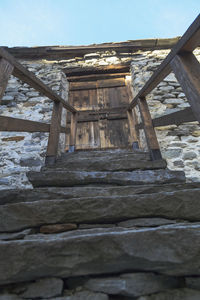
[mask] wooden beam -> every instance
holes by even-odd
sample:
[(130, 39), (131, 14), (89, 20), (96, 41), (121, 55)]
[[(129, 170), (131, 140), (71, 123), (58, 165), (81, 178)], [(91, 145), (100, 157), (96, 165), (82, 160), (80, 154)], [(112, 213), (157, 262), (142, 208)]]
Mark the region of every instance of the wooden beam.
[[(29, 133), (36, 132), (49, 132), (50, 130), (50, 124), (45, 123), (21, 119), (10, 117), (4, 116), (0, 116), (0, 131), (17, 132), (31, 132)], [(61, 127), (61, 132), (64, 133), (66, 132), (66, 128), (65, 127)]]
[(133, 110), (128, 110), (127, 113), (129, 125), (131, 140), (133, 148), (134, 149), (139, 149), (139, 143), (137, 134), (136, 129), (136, 124), (135, 115), (133, 114)]
[[(133, 149), (139, 149), (139, 136), (138, 132), (136, 128), (137, 122), (137, 118), (134, 107), (133, 110), (127, 110), (128, 121), (129, 125), (131, 141), (132, 143)], [(133, 96), (133, 88), (131, 82), (133, 81), (126, 79), (125, 82), (126, 82), (128, 98), (130, 102)]]
[(125, 78), (125, 76), (130, 76), (130, 73), (128, 72), (126, 72), (124, 73), (105, 74), (89, 75), (76, 76), (72, 76), (67, 78), (69, 82), (79, 82), (90, 81), (103, 80), (108, 79), (121, 78)]
[(69, 104), (51, 89), (46, 85), (31, 72), (29, 71), (18, 62), (16, 60), (13, 56), (9, 54), (6, 50), (1, 47), (0, 48), (0, 57), (4, 58), (6, 60), (12, 65), (14, 66), (13, 75), (17, 77), (28, 84), (47, 97), (55, 102), (61, 102), (65, 108), (71, 112), (76, 112), (75, 108)]
[(185, 50), (193, 51), (200, 43), (200, 15), (197, 16), (197, 17), (182, 37), (167, 56), (156, 71), (154, 73), (144, 86), (139, 92), (136, 96), (131, 102), (128, 108), (129, 109), (131, 109), (136, 105), (139, 98), (144, 97), (148, 94), (167, 76), (171, 71), (170, 63), (174, 57), (182, 51), (187, 51)]
[(155, 127), (172, 125), (179, 125), (186, 122), (192, 122), (197, 120), (191, 108), (192, 107), (189, 107), (185, 109), (180, 111), (169, 114), (156, 118), (152, 120), (154, 128)]
[(13, 69), (13, 67), (8, 61), (3, 58), (1, 58), (0, 61), (0, 103), (1, 105), (1, 100), (3, 96), (6, 89), (9, 78), (12, 73)]
[(154, 39), (132, 40), (123, 42), (115, 43), (108, 43), (88, 45), (70, 46), (57, 46), (35, 47), (17, 47), (7, 48), (6, 50), (17, 58), (28, 59), (39, 59), (43, 58), (48, 59), (59, 59), (68, 58), (66, 59), (77, 57), (82, 57), (86, 54), (90, 53), (94, 53), (98, 51), (110, 51), (114, 50), (118, 53), (129, 53), (143, 49), (143, 50), (166, 49), (172, 48), (178, 41), (179, 37), (174, 38), (162, 39)]
[(77, 124), (77, 113), (72, 113), (71, 116), (71, 124), (70, 133), (70, 137), (69, 152), (73, 152), (75, 151), (76, 141)]
[(193, 54), (189, 52), (185, 52), (175, 56), (173, 60), (171, 62), (171, 66), (188, 100), (190, 104), (194, 114), (197, 120), (200, 122), (200, 65), (194, 54)]
[[(77, 119), (77, 123), (92, 122), (94, 122), (105, 119), (110, 120), (118, 120), (127, 119), (127, 113), (125, 112), (122, 113), (104, 114), (85, 115), (82, 115), (80, 114)], [(67, 122), (69, 124), (71, 123), (70, 118), (69, 118)]]
[(67, 77), (78, 76), (83, 76), (87, 75), (96, 74), (121, 73), (125, 73), (130, 71), (130, 61), (129, 63), (112, 65), (105, 66), (91, 67), (79, 67), (67, 68), (63, 68), (63, 73), (64, 71)]
[(162, 159), (162, 155), (161, 154), (160, 149), (156, 135), (155, 131), (153, 127), (151, 116), (148, 107), (148, 105), (145, 98), (139, 98), (138, 103), (139, 108), (143, 125), (146, 138), (147, 144), (151, 157), (152, 160), (157, 160)]
[(70, 82), (69, 86), (69, 90), (71, 91), (80, 90), (84, 90), (102, 88), (108, 88), (125, 86), (125, 82), (124, 78), (116, 78), (118, 79), (113, 79), (101, 80), (86, 82)]
[(57, 155), (59, 140), (61, 123), (62, 109), (62, 103), (55, 103), (54, 101), (54, 106), (53, 108), (51, 121), (50, 130), (48, 141), (47, 151), (46, 153), (45, 164), (48, 165), (52, 165), (55, 163)]

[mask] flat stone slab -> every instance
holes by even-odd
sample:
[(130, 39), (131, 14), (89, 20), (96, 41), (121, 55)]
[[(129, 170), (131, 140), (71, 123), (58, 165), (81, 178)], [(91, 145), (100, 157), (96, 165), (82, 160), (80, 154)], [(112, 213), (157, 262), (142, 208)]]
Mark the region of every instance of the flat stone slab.
[(144, 194), (121, 196), (114, 196), (106, 197), (101, 196), (97, 197), (92, 197), (74, 198), (63, 200), (40, 200), (32, 202), (23, 202), (14, 204), (0, 205), (0, 232), (7, 232), (18, 231), (26, 228), (37, 227), (48, 224), (69, 223), (83, 224), (92, 223), (96, 224), (103, 223), (117, 223), (135, 218), (142, 218), (147, 217), (152, 218), (157, 217), (161, 217), (174, 220), (178, 219), (196, 222), (200, 221), (200, 189), (193, 190), (188, 190), (169, 192), (161, 192), (156, 194)]
[(137, 219), (133, 219), (121, 222), (117, 224), (118, 226), (127, 228), (134, 227), (153, 227), (165, 225), (172, 224), (176, 223), (176, 220), (174, 220), (163, 218), (139, 218)]
[(188, 288), (200, 290), (200, 277), (188, 277), (184, 280), (186, 281), (186, 285)]
[(163, 292), (148, 296), (143, 296), (138, 298), (137, 300), (199, 300), (200, 298), (200, 291), (198, 291), (190, 289), (183, 288), (181, 289), (176, 289)]
[(124, 171), (122, 170), (130, 171), (138, 169), (144, 170), (153, 169), (159, 169), (166, 168), (167, 165), (165, 160), (159, 160), (153, 161), (142, 159), (139, 155), (139, 157), (133, 154), (125, 155), (119, 157), (115, 155), (110, 154), (100, 157), (72, 157), (60, 160), (56, 164), (51, 167), (43, 167), (43, 170), (54, 169), (63, 169), (73, 171), (77, 170), (94, 171)]
[(170, 183), (172, 184), (156, 185), (152, 184), (144, 185), (121, 186), (97, 185), (93, 186), (59, 187), (47, 187), (31, 189), (21, 190), (2, 190), (0, 194), (0, 205), (12, 203), (27, 202), (31, 202), (41, 200), (46, 200), (65, 199), (87, 197), (93, 197), (102, 196), (107, 197), (116, 195), (117, 196), (131, 195), (144, 194), (153, 194), (161, 192), (172, 192), (180, 190), (192, 190), (200, 188), (200, 183)]
[[(101, 229), (79, 230), (71, 232), (51, 235), (34, 235), (25, 240), (4, 242), (0, 240), (0, 280), (1, 284), (6, 284), (14, 282), (27, 281), (35, 280), (44, 277), (59, 277), (64, 278), (83, 275), (119, 273), (139, 271), (148, 271), (177, 276), (181, 276), (200, 275), (200, 234), (199, 236), (200, 225), (172, 225), (156, 228), (135, 230), (131, 229)], [(7, 267), (12, 265), (12, 269)]]
[(123, 274), (117, 277), (109, 277), (89, 279), (89, 280), (85, 282), (84, 286), (88, 289), (93, 291), (106, 293), (106, 294), (127, 296), (132, 297), (138, 297), (138, 296), (151, 294), (165, 290), (180, 287), (181, 285), (181, 279), (175, 277), (163, 275), (159, 275), (152, 273), (147, 273), (139, 272), (137, 273), (131, 273)]
[(59, 163), (61, 161), (73, 161), (78, 159), (91, 158), (89, 159), (98, 158), (102, 158), (109, 157), (118, 158), (131, 157), (132, 159), (143, 160), (150, 160), (150, 157), (149, 152), (138, 150), (133, 151), (132, 149), (128, 150), (128, 149), (110, 149), (106, 150), (102, 150), (84, 151), (76, 151), (72, 153), (67, 152), (62, 154), (60, 158), (56, 161)]
[(56, 170), (52, 169), (41, 172), (29, 172), (28, 177), (30, 181), (34, 187), (55, 186), (71, 186), (93, 184), (107, 184), (122, 185), (149, 184), (162, 184), (178, 182), (185, 182), (185, 177), (184, 172), (180, 171), (171, 171), (167, 169), (151, 170), (138, 170), (130, 172), (98, 172), (74, 171)]
[(60, 296), (62, 294), (63, 286), (63, 282), (61, 279), (57, 278), (43, 278), (31, 283), (25, 284), (23, 288), (24, 290), (24, 292), (20, 293), (20, 297), (24, 298), (25, 299), (34, 299), (43, 298), (41, 299), (47, 298), (51, 298), (56, 296)]
[[(106, 294), (100, 293), (96, 293), (89, 291), (79, 291), (69, 295), (62, 296), (58, 297), (44, 298), (41, 299), (48, 300), (46, 299), (57, 300), (109, 300), (109, 298)], [(23, 300), (26, 299), (13, 294), (6, 294), (8, 293), (0, 295), (0, 300)], [(29, 300), (31, 299), (35, 299), (33, 298), (29, 298)], [(48, 292), (47, 290), (47, 294), (48, 296)], [(42, 298), (38, 298), (36, 299), (40, 299)]]

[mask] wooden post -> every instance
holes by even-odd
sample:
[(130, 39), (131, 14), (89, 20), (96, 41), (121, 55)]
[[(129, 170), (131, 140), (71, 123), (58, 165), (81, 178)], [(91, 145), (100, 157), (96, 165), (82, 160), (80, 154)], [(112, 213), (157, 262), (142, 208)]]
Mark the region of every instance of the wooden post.
[(197, 120), (200, 122), (200, 65), (193, 53), (188, 52), (184, 52), (184, 53), (175, 56), (175, 58), (171, 61), (170, 65), (176, 76), (188, 100), (190, 104), (194, 114)]
[(131, 139), (133, 150), (138, 149), (139, 149), (138, 134), (137, 136), (136, 125), (136, 120), (135, 115), (132, 109), (131, 110), (127, 110), (128, 121), (129, 123), (130, 133)]
[(10, 76), (11, 75), (14, 68), (6, 59), (2, 58), (0, 60), (0, 103), (1, 105), (1, 100), (3, 96), (6, 89), (7, 84)]
[(75, 151), (76, 139), (77, 123), (77, 113), (72, 113), (71, 116), (71, 123), (70, 136), (69, 151), (69, 152), (73, 152)]
[(46, 165), (52, 165), (55, 163), (57, 155), (59, 140), (61, 125), (62, 108), (63, 106), (61, 102), (54, 102), (54, 103), (51, 122), (47, 150), (45, 162)]
[(160, 149), (156, 135), (153, 125), (147, 102), (145, 97), (138, 99), (138, 104), (144, 129), (147, 142), (147, 145), (150, 152), (151, 159), (153, 160), (157, 160), (162, 159), (162, 155), (161, 154)]
[[(137, 123), (138, 125), (136, 113), (135, 110), (135, 108), (132, 109), (128, 110), (127, 109), (127, 113), (129, 125), (131, 139), (133, 150), (138, 149), (139, 149), (139, 133), (137, 129), (136, 128)], [(133, 93), (131, 83), (132, 82), (128, 79), (126, 79), (125, 82), (126, 82), (127, 90), (129, 101), (130, 102), (132, 101), (133, 97)]]

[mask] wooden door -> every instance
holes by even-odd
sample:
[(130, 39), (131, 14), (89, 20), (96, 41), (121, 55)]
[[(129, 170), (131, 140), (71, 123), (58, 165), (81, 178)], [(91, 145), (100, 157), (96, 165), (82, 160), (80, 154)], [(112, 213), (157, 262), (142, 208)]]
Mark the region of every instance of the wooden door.
[[(76, 149), (93, 149), (116, 148), (125, 148), (129, 146), (129, 131), (126, 110), (127, 105), (129, 102), (125, 76), (124, 77), (111, 79), (110, 78), (101, 80), (99, 79), (91, 81), (70, 82), (69, 93), (69, 103), (74, 106), (77, 110), (81, 111), (78, 117), (77, 133), (76, 138)], [(67, 136), (66, 150), (68, 149), (69, 143), (69, 136)], [(68, 118), (68, 127), (70, 122), (70, 115)]]

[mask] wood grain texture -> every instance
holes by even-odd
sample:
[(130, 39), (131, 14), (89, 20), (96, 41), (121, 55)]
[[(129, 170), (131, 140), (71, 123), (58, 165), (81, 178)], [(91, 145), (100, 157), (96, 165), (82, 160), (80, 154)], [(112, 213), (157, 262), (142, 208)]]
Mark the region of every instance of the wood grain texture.
[(82, 82), (70, 82), (69, 86), (69, 90), (71, 91), (80, 90), (87, 90), (92, 89), (103, 88), (107, 87), (108, 88), (113, 87), (117, 87), (124, 86), (125, 84), (124, 78), (118, 78), (116, 79), (98, 80), (94, 81)]
[(60, 133), (61, 123), (62, 107), (62, 103), (54, 103), (52, 114), (50, 129), (50, 133), (49, 134), (47, 150), (46, 154), (47, 158), (49, 156), (57, 156), (58, 146)]
[[(76, 149), (115, 148), (127, 147), (130, 143), (129, 132), (126, 109), (128, 103), (127, 86), (123, 86), (121, 87), (106, 87), (88, 90), (70, 91), (69, 95), (70, 100), (70, 104), (80, 111), (77, 120)], [(70, 142), (68, 136), (66, 144), (68, 149)], [(108, 84), (109, 79), (106, 84)], [(68, 118), (69, 123), (70, 118)]]
[(184, 92), (190, 104), (194, 114), (197, 120), (200, 122), (200, 65), (194, 54), (185, 52), (179, 55), (176, 55), (172, 61), (171, 62), (171, 66)]
[(3, 58), (1, 58), (0, 61), (0, 103), (1, 105), (1, 100), (3, 96), (6, 89), (9, 78), (12, 73), (14, 67), (8, 61)]
[[(0, 116), (0, 131), (19, 132), (49, 132), (50, 130), (50, 124), (39, 122), (21, 119), (10, 117), (4, 116)], [(64, 133), (66, 132), (66, 128), (65, 127), (61, 127), (61, 132)]]
[(73, 76), (82, 76), (95, 74), (99, 74), (118, 73), (125, 73), (130, 71), (130, 61), (129, 63), (119, 64), (103, 66), (93, 67), (83, 67), (63, 68), (63, 73), (64, 71), (67, 77), (67, 78)]
[[(139, 147), (139, 131), (137, 130), (137, 126), (138, 122), (137, 117), (135, 112), (135, 108), (134, 108), (130, 110), (127, 110), (128, 121), (130, 132), (130, 139), (132, 144), (136, 142)], [(132, 81), (126, 79), (125, 82), (126, 82), (127, 92), (128, 98), (130, 103), (133, 96), (133, 92)]]
[(71, 118), (71, 123), (70, 138), (70, 146), (75, 146), (76, 144), (76, 140), (77, 124), (77, 113), (72, 113)]
[(192, 122), (197, 120), (191, 108), (189, 107), (185, 109), (177, 112), (176, 112), (159, 117), (152, 120), (154, 128), (155, 127), (172, 125), (179, 125), (186, 122)]
[(73, 46), (60, 46), (26, 47), (17, 47), (7, 48), (7, 51), (13, 55), (17, 58), (38, 59), (44, 58), (49, 59), (66, 59), (73, 58), (79, 56), (83, 57), (85, 54), (92, 53), (98, 51), (115, 50), (118, 54), (128, 53), (142, 49), (150, 50), (157, 49), (167, 49), (171, 48), (176, 44), (180, 37), (174, 38), (150, 39), (134, 40), (117, 43), (108, 43), (87, 45)]
[(110, 79), (119, 78), (125, 78), (125, 76), (130, 76), (130, 74), (129, 72), (125, 72), (125, 73), (101, 74), (94, 75), (96, 74), (90, 75), (74, 76), (68, 77), (68, 81), (71, 82), (84, 82), (100, 80)]
[(145, 98), (139, 98), (138, 103), (139, 108), (143, 125), (144, 130), (148, 147), (150, 152), (153, 150), (158, 150), (158, 152), (160, 148), (158, 142), (155, 131), (153, 127), (153, 125), (147, 102)]

